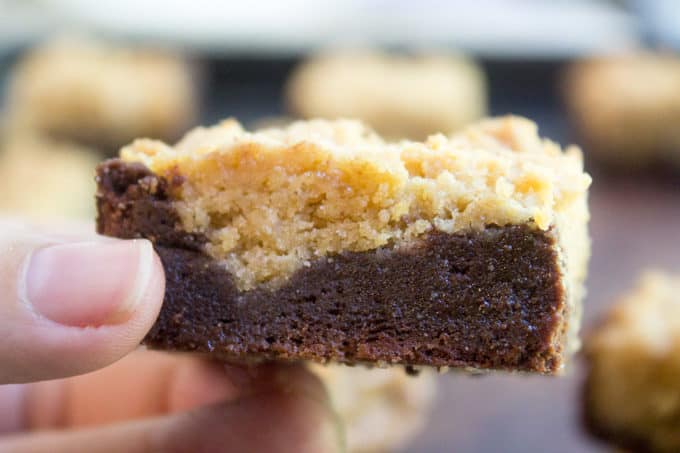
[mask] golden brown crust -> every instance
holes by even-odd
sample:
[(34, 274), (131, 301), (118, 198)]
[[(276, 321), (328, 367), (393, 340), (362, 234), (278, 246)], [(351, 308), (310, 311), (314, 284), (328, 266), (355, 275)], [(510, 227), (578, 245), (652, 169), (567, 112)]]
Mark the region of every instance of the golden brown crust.
[[(123, 160), (143, 163), (158, 176), (182, 175), (186, 182), (171, 194), (185, 230), (204, 234), (208, 239), (206, 252), (221, 262), (236, 276), (239, 287), (246, 290), (264, 282), (279, 283), (311, 260), (343, 251), (366, 251), (392, 243), (405, 244), (430, 231), (452, 232), (484, 228), (488, 225), (531, 224), (542, 231), (565, 222), (578, 226), (564, 231), (584, 231), (587, 220), (586, 192), (591, 180), (583, 171), (580, 152), (573, 147), (564, 152), (555, 144), (539, 138), (535, 124), (520, 118), (508, 117), (484, 122), (450, 138), (438, 134), (423, 142), (387, 143), (361, 124), (353, 121), (314, 121), (294, 123), (283, 129), (269, 129), (248, 133), (232, 119), (211, 128), (196, 128), (174, 147), (156, 141), (140, 140), (121, 150)], [(583, 233), (576, 244), (562, 243), (566, 258), (577, 255), (567, 268), (581, 274), (586, 260), (570, 249), (583, 246), (587, 239)]]
[(99, 167), (98, 232), (123, 238), (146, 237), (153, 241), (164, 265), (166, 277), (166, 294), (160, 316), (144, 342), (150, 346), (163, 349), (205, 352), (226, 360), (307, 360), (361, 363), (472, 367), (480, 369), (508, 369), (552, 374), (561, 371), (573, 341), (571, 323), (578, 322), (559, 260), (559, 249), (553, 230), (542, 231), (526, 225), (490, 226), (480, 231), (470, 230), (453, 233), (432, 232), (406, 247), (387, 246), (363, 252), (345, 252), (317, 259), (294, 273), (286, 282), (274, 289), (264, 286), (245, 291), (237, 288), (234, 276), (221, 263), (201, 251), (206, 238), (184, 231), (167, 193), (173, 183), (160, 178), (138, 163), (108, 162)]

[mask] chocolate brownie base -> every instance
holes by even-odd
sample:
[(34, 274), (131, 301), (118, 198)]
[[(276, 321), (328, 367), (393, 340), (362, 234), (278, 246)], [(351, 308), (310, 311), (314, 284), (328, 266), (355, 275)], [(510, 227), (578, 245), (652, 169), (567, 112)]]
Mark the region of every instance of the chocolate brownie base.
[(294, 273), (282, 287), (238, 291), (231, 274), (200, 250), (204, 238), (183, 231), (167, 195), (169, 185), (183, 183), (179, 177), (169, 180), (155, 176), (142, 165), (111, 160), (98, 167), (98, 232), (122, 238), (146, 237), (152, 240), (166, 270), (166, 294), (161, 314), (144, 343), (159, 349), (206, 352), (227, 359), (250, 360), (269, 359), (331, 361), (350, 363), (364, 362), (388, 364), (471, 367), (485, 369), (505, 369), (552, 373), (560, 369), (568, 316), (553, 232), (542, 231), (522, 225), (490, 226), (482, 231), (469, 231), (452, 234), (434, 232), (404, 247), (388, 246), (365, 252), (347, 252), (318, 260)]

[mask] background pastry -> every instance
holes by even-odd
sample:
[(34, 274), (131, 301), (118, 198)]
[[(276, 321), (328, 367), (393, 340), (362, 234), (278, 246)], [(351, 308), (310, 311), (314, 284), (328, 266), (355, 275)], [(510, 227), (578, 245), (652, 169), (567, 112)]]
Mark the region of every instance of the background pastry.
[(589, 372), (585, 389), (585, 415), (592, 432), (616, 445), (636, 451), (663, 452), (676, 452), (680, 450), (680, 276), (656, 271), (646, 273), (631, 292), (623, 296), (586, 343)]
[(680, 58), (671, 54), (637, 53), (586, 60), (573, 64), (567, 72), (565, 80), (565, 99), (574, 128), (582, 139), (586, 155), (591, 155), (598, 160), (613, 166), (626, 167), (646, 167), (652, 164), (675, 162), (680, 166), (680, 69)]
[(485, 78), (481, 68), (468, 58), (457, 55), (401, 55), (366, 51), (320, 54), (302, 63), (289, 78), (286, 89), (288, 105), (293, 114), (305, 118), (356, 118), (362, 120), (386, 138), (397, 139), (407, 138), (421, 140), (434, 133), (451, 133), (486, 114), (486, 89)]
[(115, 151), (135, 138), (142, 136), (174, 140), (195, 122), (197, 103), (196, 83), (192, 78), (190, 67), (179, 57), (158, 51), (127, 48), (85, 39), (61, 38), (47, 42), (28, 53), (14, 68), (8, 85), (7, 100), (10, 126), (28, 127), (55, 137), (95, 146), (109, 152)]
[(423, 370), (416, 376), (410, 376), (403, 369), (395, 368), (388, 369), (356, 367), (329, 364), (325, 365), (310, 364), (310, 368), (323, 380), (329, 392), (333, 406), (343, 421), (347, 437), (347, 452), (352, 453), (369, 453), (388, 452), (398, 448), (402, 448), (423, 428), (436, 393), (435, 373)]
[(36, 219), (53, 219), (72, 218), (91, 219), (95, 212), (92, 193), (95, 187), (94, 178), (94, 171), (99, 159), (93, 151), (83, 146), (57, 142), (51, 139), (27, 133), (6, 135), (0, 142), (0, 210), (3, 214), (27, 216)]

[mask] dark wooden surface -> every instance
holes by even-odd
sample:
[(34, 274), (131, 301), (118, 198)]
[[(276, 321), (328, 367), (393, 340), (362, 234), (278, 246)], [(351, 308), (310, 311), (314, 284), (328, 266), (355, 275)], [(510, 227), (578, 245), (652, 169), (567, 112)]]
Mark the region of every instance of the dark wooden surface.
[[(452, 373), (438, 376), (439, 397), (426, 430), (404, 451), (477, 453), (576, 452), (612, 451), (606, 446), (591, 439), (580, 427), (579, 400), (584, 368), (578, 356), (563, 377), (522, 376), (497, 374), (476, 377)], [(588, 280), (588, 295), (585, 302), (584, 329), (588, 330), (620, 293), (631, 287), (640, 271), (650, 267), (680, 271), (680, 179), (608, 178), (596, 175), (591, 193), (591, 231), (593, 242), (592, 256)]]

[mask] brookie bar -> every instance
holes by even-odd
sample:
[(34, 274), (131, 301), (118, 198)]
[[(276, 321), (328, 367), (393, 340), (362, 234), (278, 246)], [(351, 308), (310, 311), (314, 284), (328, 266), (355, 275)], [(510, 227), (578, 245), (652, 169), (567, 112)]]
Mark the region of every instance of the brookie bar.
[(680, 276), (658, 270), (645, 272), (633, 289), (624, 294), (588, 338), (584, 346), (588, 370), (583, 395), (583, 413), (587, 428), (594, 435), (625, 451), (660, 453), (680, 452), (680, 341)]
[(519, 117), (488, 120), (454, 136), (434, 135), (424, 142), (387, 143), (358, 122), (346, 120), (296, 122), (284, 129), (267, 129), (249, 133), (233, 120), (192, 131), (174, 147), (153, 140), (138, 140), (121, 151), (120, 158), (102, 163), (98, 170), (98, 232), (122, 238), (147, 237), (154, 243), (166, 270), (166, 294), (162, 314), (144, 342), (154, 348), (208, 352), (229, 360), (305, 359), (318, 361), (533, 371), (550, 374), (560, 370), (568, 353), (578, 346), (577, 333), (589, 246), (586, 197), (590, 179), (583, 171), (581, 152), (573, 147), (564, 152), (556, 144), (539, 138), (534, 124)]

